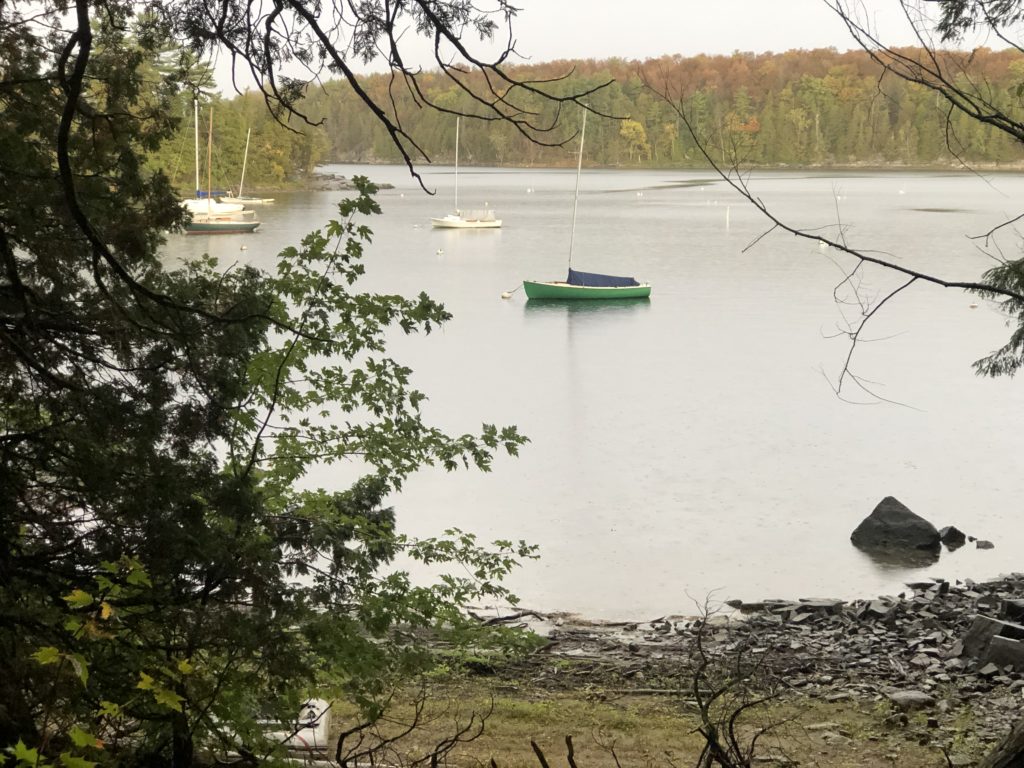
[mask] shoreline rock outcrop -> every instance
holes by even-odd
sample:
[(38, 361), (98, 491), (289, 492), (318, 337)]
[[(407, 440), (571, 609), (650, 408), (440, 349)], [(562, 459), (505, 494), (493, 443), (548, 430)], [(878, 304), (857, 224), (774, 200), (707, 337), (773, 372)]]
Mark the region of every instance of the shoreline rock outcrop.
[(851, 535), (851, 541), (859, 548), (869, 550), (894, 550), (905, 549), (939, 551), (941, 542), (940, 534), (933, 524), (913, 512), (903, 504), (893, 497), (887, 495), (875, 508), (870, 515), (861, 522)]
[[(330, 173), (315, 173), (309, 177), (308, 189), (315, 191), (347, 191), (356, 189), (354, 183), (349, 179), (343, 175)], [(379, 189), (393, 189), (395, 185), (385, 182), (375, 182)]]

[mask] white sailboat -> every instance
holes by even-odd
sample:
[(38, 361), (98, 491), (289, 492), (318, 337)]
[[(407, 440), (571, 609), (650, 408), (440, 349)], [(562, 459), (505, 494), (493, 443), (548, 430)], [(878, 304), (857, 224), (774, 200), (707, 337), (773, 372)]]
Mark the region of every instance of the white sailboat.
[(443, 217), (431, 219), (432, 226), (438, 228), (472, 229), (495, 228), (500, 228), (503, 222), (495, 217), (493, 210), (488, 209), (473, 211), (460, 211), (458, 201), (458, 169), (459, 147), (459, 116), (456, 121), (455, 168), (455, 209), (453, 213), (448, 214)]
[(273, 198), (262, 198), (243, 195), (243, 190), (251, 132), (251, 126), (247, 131), (247, 136), (243, 158), (243, 162), (240, 181), (237, 195), (233, 195), (221, 196), (220, 201), (227, 204), (240, 204), (244, 205), (263, 204), (267, 204), (275, 202)]
[(226, 204), (215, 201), (212, 196), (212, 125), (213, 119), (212, 106), (210, 112), (210, 122), (207, 151), (207, 194), (204, 198), (199, 198), (199, 187), (198, 120), (198, 105), (196, 100), (195, 112), (196, 128), (196, 198), (184, 201), (184, 205), (192, 214), (192, 218), (185, 226), (185, 232), (190, 235), (201, 234), (232, 234), (253, 232), (261, 223), (255, 219), (253, 211), (247, 210), (240, 204)]
[(198, 119), (198, 100), (194, 98), (195, 179), (195, 196), (190, 199), (183, 200), (182, 204), (194, 216), (223, 216), (228, 214), (245, 215), (243, 203), (222, 203), (212, 199), (210, 194), (202, 195), (200, 184), (199, 126)]

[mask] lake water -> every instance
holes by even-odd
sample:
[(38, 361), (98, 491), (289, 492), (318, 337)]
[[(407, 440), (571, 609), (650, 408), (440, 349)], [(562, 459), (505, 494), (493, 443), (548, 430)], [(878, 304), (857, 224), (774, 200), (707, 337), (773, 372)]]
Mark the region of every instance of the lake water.
[[(837, 331), (857, 307), (836, 303), (833, 293), (844, 274), (831, 249), (776, 232), (747, 247), (769, 227), (762, 215), (708, 173), (584, 171), (572, 264), (578, 269), (634, 275), (653, 284), (651, 301), (596, 305), (527, 303), (520, 287), (508, 301), (500, 296), (528, 279), (565, 279), (575, 171), (464, 169), (459, 174), (460, 206), (470, 210), (489, 203), (505, 223), (499, 231), (432, 230), (428, 220), (453, 208), (452, 168), (421, 169), (436, 198), (422, 193), (404, 168), (333, 166), (324, 170), (396, 184), (378, 196), (385, 213), (375, 219), (363, 288), (414, 295), (423, 289), (454, 312), (454, 321), (431, 336), (396, 340), (391, 353), (415, 371), (414, 383), (429, 395), (427, 417), (450, 432), (474, 431), (482, 421), (517, 425), (531, 440), (519, 459), (501, 458), (491, 473), (422, 471), (394, 501), (404, 532), (431, 536), (452, 525), (485, 538), (523, 538), (540, 546), (541, 558), (519, 570), (511, 583), (527, 607), (626, 620), (689, 612), (710, 593), (717, 598), (867, 597), (898, 592), (905, 581), (926, 576), (979, 579), (1021, 569), (1024, 391), (1020, 382), (977, 378), (969, 364), (1004, 343), (1009, 331), (993, 306), (961, 292), (918, 283), (892, 300), (873, 318), (853, 356), (851, 370), (890, 403), (846, 387), (841, 398), (832, 389), (851, 346)], [(836, 237), (839, 222), (849, 243), (949, 279), (976, 279), (992, 261), (972, 237), (1018, 214), (1024, 179), (1018, 175), (757, 173), (750, 181), (756, 193), (789, 222)], [(849, 532), (888, 494), (940, 527), (950, 524), (996, 545), (990, 552), (967, 546), (926, 567), (910, 568), (876, 562), (850, 545)], [(264, 223), (254, 236), (171, 237), (168, 250), (272, 265), (277, 251), (328, 219), (343, 192), (285, 194), (258, 214)], [(861, 296), (878, 300), (895, 280), (875, 269), (858, 276)], [(998, 242), (1009, 258), (1020, 255), (1011, 232)], [(327, 487), (340, 479), (327, 469), (310, 479)]]

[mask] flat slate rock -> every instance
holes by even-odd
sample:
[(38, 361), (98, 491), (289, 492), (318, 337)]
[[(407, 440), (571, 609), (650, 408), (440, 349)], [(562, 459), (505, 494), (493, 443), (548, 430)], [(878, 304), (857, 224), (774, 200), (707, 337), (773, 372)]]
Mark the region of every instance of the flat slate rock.
[(888, 693), (889, 700), (899, 709), (903, 711), (909, 711), (932, 706), (936, 703), (936, 699), (932, 695), (916, 690), (906, 690)]

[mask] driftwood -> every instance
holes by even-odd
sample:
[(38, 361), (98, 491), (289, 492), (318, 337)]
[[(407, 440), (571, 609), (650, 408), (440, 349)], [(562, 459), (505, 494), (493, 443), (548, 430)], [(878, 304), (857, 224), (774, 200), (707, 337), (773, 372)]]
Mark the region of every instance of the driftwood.
[(530, 610), (524, 610), (506, 616), (492, 617), (481, 621), (484, 626), (491, 626), (515, 621), (528, 616), (541, 620), (547, 618), (540, 613)]

